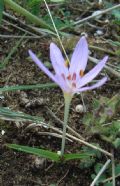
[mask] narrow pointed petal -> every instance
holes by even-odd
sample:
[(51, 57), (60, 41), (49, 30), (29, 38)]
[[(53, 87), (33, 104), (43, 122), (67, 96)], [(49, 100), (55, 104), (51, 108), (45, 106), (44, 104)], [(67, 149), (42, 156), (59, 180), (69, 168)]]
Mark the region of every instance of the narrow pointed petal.
[(77, 82), (77, 87), (81, 87), (85, 85), (91, 81), (98, 75), (105, 65), (108, 59), (108, 56), (105, 56), (96, 66), (85, 75)]
[(103, 78), (93, 85), (91, 86), (80, 88), (79, 91), (81, 92), (94, 89), (99, 87), (103, 85), (103, 83), (104, 85), (107, 80), (107, 77), (105, 77)]
[(78, 74), (79, 74), (80, 70), (84, 71), (86, 67), (88, 58), (88, 46), (86, 38), (83, 36), (79, 41), (76, 46), (73, 53), (71, 60), (70, 69), (69, 68), (70, 72), (71, 73), (77, 72), (75, 73)]
[(50, 45), (50, 58), (54, 69), (57, 75), (58, 74), (62, 74), (63, 73), (67, 75), (68, 73), (68, 67), (65, 66), (65, 61), (60, 50), (57, 46), (56, 44), (52, 43)]
[(32, 59), (43, 72), (48, 76), (56, 83), (58, 84), (58, 82), (54, 75), (49, 71), (37, 57), (30, 49), (29, 51), (28, 51), (30, 56)]

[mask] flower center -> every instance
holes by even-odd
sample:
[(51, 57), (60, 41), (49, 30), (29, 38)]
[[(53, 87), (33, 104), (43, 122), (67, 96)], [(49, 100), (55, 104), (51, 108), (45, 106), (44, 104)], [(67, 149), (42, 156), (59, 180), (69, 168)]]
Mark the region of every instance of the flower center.
[(65, 82), (66, 80), (66, 84), (67, 84), (69, 88), (76, 88), (76, 73), (73, 73), (73, 75), (69, 74), (66, 78), (64, 73), (63, 72), (61, 75), (64, 80)]

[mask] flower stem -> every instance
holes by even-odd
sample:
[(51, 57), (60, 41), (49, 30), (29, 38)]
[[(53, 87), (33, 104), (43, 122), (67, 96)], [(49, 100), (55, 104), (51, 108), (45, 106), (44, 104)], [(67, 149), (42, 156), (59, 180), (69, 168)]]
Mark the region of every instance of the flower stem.
[(65, 94), (64, 93), (65, 105), (64, 114), (64, 118), (63, 133), (62, 137), (61, 152), (61, 156), (63, 156), (64, 152), (65, 145), (66, 131), (68, 119), (69, 114), (69, 110), (72, 97), (71, 95)]

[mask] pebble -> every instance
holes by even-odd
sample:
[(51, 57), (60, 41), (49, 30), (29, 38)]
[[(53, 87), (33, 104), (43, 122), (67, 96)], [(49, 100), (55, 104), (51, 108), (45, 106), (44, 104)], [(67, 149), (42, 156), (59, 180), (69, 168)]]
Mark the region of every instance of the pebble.
[(75, 109), (77, 113), (83, 113), (84, 112), (84, 108), (82, 104), (78, 104)]
[[(97, 20), (101, 18), (102, 17), (102, 13), (100, 16), (99, 14), (103, 11), (100, 10), (98, 10), (94, 12), (93, 11), (92, 16), (96, 16), (95, 19)], [(97, 17), (97, 15), (98, 15), (98, 16)]]

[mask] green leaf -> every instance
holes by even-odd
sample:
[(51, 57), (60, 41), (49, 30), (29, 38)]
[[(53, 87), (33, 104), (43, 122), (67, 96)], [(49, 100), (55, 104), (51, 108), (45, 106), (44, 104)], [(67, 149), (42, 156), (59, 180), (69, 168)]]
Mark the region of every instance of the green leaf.
[[(115, 18), (115, 19), (120, 20), (120, 9), (115, 9), (109, 12), (111, 13), (108, 14), (112, 14)], [(104, 2), (107, 9), (108, 8), (115, 6), (114, 5), (114, 4), (110, 2), (106, 1)]]
[(116, 164), (115, 171), (115, 172), (116, 177), (119, 173), (120, 175), (120, 164), (118, 164), (117, 166)]
[(37, 15), (38, 16), (40, 12), (40, 5), (42, 1), (43, 0), (28, 0), (26, 3), (32, 14)]
[(64, 159), (65, 161), (77, 159), (85, 159), (90, 157), (91, 156), (90, 152), (89, 154), (85, 153), (72, 153), (70, 154), (64, 154)]
[(113, 186), (112, 182), (108, 183), (105, 183), (104, 186)]
[(0, 0), (0, 25), (2, 21), (2, 17), (4, 8), (4, 0)]
[(39, 122), (43, 122), (44, 121), (42, 117), (31, 116), (31, 115), (23, 113), (24, 112), (17, 112), (13, 111), (6, 107), (0, 107), (0, 119), (14, 121), (32, 121), (38, 123)]
[(27, 153), (36, 155), (40, 157), (47, 158), (51, 160), (56, 161), (56, 162), (60, 160), (60, 158), (58, 154), (50, 151), (36, 148), (25, 146), (14, 144), (6, 144), (7, 147), (14, 149), (18, 151), (26, 152)]
[(17, 86), (13, 86), (0, 88), (0, 92), (7, 92), (11, 91), (24, 90), (37, 89), (39, 89), (50, 88), (59, 86), (54, 83), (46, 83), (44, 84), (30, 85), (22, 85), (18, 86), (17, 84)]
[[(57, 153), (46, 150), (36, 148), (25, 146), (14, 144), (6, 144), (7, 147), (14, 149), (18, 151), (20, 151), (36, 155), (42, 157), (50, 159), (54, 161), (60, 161), (60, 157)], [(63, 158), (63, 160), (67, 161), (75, 159), (83, 159), (88, 158), (92, 155), (90, 154), (80, 153), (82, 154), (65, 154)]]
[(120, 146), (120, 138), (116, 138), (116, 139), (113, 143), (113, 145), (116, 147), (114, 148), (119, 148)]
[(94, 117), (92, 113), (86, 113), (85, 116), (84, 116), (82, 121), (85, 126), (86, 124), (86, 127), (89, 127), (92, 122), (93, 124), (94, 118)]

